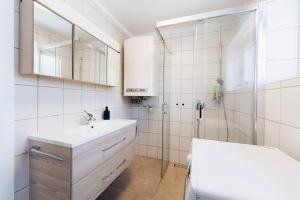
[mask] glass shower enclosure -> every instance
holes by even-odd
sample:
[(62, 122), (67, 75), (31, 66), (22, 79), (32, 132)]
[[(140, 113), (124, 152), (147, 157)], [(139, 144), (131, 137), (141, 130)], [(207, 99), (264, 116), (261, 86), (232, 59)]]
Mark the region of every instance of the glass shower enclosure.
[(203, 111), (204, 114), (202, 118), (198, 117), (199, 110), (195, 110), (195, 126), (200, 127), (195, 129), (196, 134), (201, 138), (231, 142), (254, 144), (255, 142), (255, 89), (256, 33), (255, 25), (256, 23), (256, 12), (250, 12), (219, 17), (208, 19), (196, 24), (196, 30), (197, 34), (195, 39), (194, 70), (196, 75), (193, 80), (194, 83), (193, 94), (195, 100), (202, 100), (205, 104)]
[[(256, 144), (256, 45), (256, 22), (257, 14), (255, 6), (245, 6), (238, 9), (231, 9), (199, 15), (196, 21), (196, 16), (179, 18), (174, 20), (169, 20), (157, 23), (157, 29), (168, 50), (165, 54), (170, 52), (171, 61), (169, 65), (165, 64), (162, 68), (162, 73), (169, 74), (169, 78), (163, 75), (163, 102), (162, 107), (169, 107), (167, 120), (163, 115), (162, 126), (168, 126), (167, 123), (172, 124), (169, 131), (162, 129), (162, 176), (165, 171), (169, 160), (183, 164), (189, 151), (186, 143), (193, 138), (207, 139), (239, 143)], [(179, 142), (178, 146), (169, 144), (171, 134), (173, 139), (178, 137)], [(171, 129), (174, 123), (178, 129)], [(184, 148), (180, 141), (185, 141)]]
[(170, 67), (170, 52), (164, 40), (162, 40), (161, 47), (161, 67), (160, 72), (161, 76), (160, 92), (159, 103), (160, 101), (161, 109), (161, 134), (162, 138), (161, 139), (162, 144), (161, 167), (161, 176), (163, 177), (168, 167), (169, 163), (169, 159), (170, 137), (170, 70), (167, 69)]

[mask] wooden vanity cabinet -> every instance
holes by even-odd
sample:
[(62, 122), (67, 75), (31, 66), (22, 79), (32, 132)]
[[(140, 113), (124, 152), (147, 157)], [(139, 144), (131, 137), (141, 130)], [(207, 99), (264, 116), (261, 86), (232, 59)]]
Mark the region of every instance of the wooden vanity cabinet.
[(71, 183), (70, 185), (72, 179), (71, 174), (71, 164), (72, 152), (70, 148), (60, 146), (46, 143), (35, 141), (30, 141), (30, 147), (40, 147), (40, 150), (47, 153), (51, 155), (57, 155), (64, 160), (58, 160), (54, 158), (49, 157), (45, 155), (30, 152), (29, 156), (30, 192), (30, 200), (51, 200), (49, 199), (64, 200), (71, 199)]
[(94, 200), (126, 169), (134, 158), (135, 152), (134, 142), (136, 135), (135, 124), (121, 129), (97, 139), (74, 148), (70, 148), (58, 145), (32, 140), (29, 141), (30, 155), (30, 199), (33, 200)]

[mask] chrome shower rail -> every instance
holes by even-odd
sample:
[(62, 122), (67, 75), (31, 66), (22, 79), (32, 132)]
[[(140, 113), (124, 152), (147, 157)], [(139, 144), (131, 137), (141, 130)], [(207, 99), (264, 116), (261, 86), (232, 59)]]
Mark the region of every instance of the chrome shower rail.
[(249, 4), (241, 6), (224, 9), (208, 12), (203, 13), (199, 14), (186, 16), (157, 22), (156, 24), (156, 28), (158, 28), (175, 25), (185, 23), (197, 21), (219, 17), (225, 16), (242, 13), (254, 11), (258, 10), (256, 2), (251, 4)]

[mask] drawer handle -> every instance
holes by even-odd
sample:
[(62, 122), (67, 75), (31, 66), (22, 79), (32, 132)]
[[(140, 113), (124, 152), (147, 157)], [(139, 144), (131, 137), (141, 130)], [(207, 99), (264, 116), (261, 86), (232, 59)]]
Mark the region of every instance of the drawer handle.
[(123, 165), (126, 163), (127, 159), (124, 159), (121, 164), (119, 164), (116, 168), (117, 170)]
[(126, 140), (126, 137), (123, 138), (123, 139), (108, 147), (104, 149), (101, 150), (104, 152), (111, 149), (112, 148), (116, 146)]
[(30, 148), (30, 152), (35, 153), (41, 155), (42, 155), (55, 159), (59, 161), (64, 161), (64, 159), (60, 157), (53, 155), (47, 153), (40, 150), (42, 148), (38, 146), (34, 146)]
[(111, 173), (107, 175), (102, 178), (103, 182), (104, 181), (108, 178), (114, 173), (110, 172)]

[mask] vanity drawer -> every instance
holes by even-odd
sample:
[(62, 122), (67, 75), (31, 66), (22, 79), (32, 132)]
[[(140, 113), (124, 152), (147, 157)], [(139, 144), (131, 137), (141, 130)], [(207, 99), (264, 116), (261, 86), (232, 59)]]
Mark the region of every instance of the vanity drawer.
[(71, 157), (71, 150), (67, 148), (51, 144), (34, 141), (29, 141), (29, 147), (30, 185), (30, 199), (33, 200), (37, 199), (38, 200), (42, 199), (49, 200), (53, 199), (54, 200), (71, 199), (71, 188), (70, 184), (71, 176), (71, 163), (70, 159)]
[(104, 171), (105, 169), (105, 175), (103, 178), (104, 183), (105, 187), (109, 186), (120, 174), (122, 171), (128, 167), (130, 163), (133, 159), (135, 155), (135, 152), (134, 143), (132, 143), (126, 147), (122, 152), (117, 155), (114, 156), (109, 162), (105, 164)]
[(93, 200), (105, 190), (117, 177), (123, 170), (127, 168), (130, 163), (133, 159), (135, 154), (134, 143), (132, 143), (124, 149), (124, 151), (118, 155), (113, 156), (112, 158), (105, 163), (101, 165), (96, 169), (76, 183), (72, 187), (72, 200)]
[(135, 156), (135, 145), (136, 144), (132, 143), (126, 148), (126, 151), (118, 157), (118, 159), (117, 163), (115, 167), (115, 178), (117, 178), (130, 164), (133, 160)]
[(96, 199), (97, 196), (102, 193), (105, 189), (103, 178), (105, 175), (105, 167), (106, 166), (102, 165), (96, 169), (76, 183), (72, 185), (72, 200), (92, 200)]
[(92, 142), (92, 144), (87, 144), (82, 147), (78, 147), (80, 148), (73, 151), (73, 159), (72, 164), (73, 168), (72, 173), (72, 184), (76, 183), (77, 182), (82, 178), (84, 177), (90, 172), (96, 168), (104, 162), (104, 156), (102, 151), (103, 145), (103, 144), (98, 141)]
[(128, 129), (123, 130), (123, 134), (121, 134), (113, 138), (106, 140), (105, 146), (102, 150), (104, 155), (104, 159), (106, 160), (110, 158), (118, 152), (123, 148), (135, 140), (136, 134), (136, 133), (135, 129), (130, 128), (126, 128)]
[(135, 131), (135, 125), (118, 130), (112, 133), (97, 140), (84, 145), (78, 147), (73, 150), (73, 168), (72, 172), (73, 176), (72, 183), (73, 184), (77, 182), (99, 166), (100, 165), (112, 157), (124, 148), (135, 139), (136, 134)]

